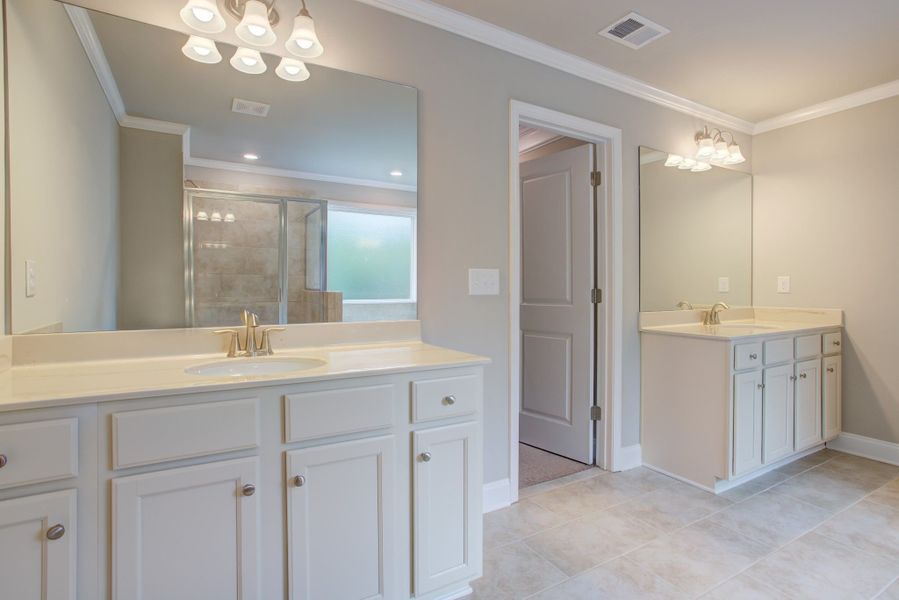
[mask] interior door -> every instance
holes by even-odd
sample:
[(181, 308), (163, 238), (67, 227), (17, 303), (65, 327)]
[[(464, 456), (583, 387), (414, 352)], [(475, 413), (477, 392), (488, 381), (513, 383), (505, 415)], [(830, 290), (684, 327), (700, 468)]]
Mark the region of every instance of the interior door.
[(591, 181), (595, 149), (591, 143), (521, 163), (521, 305), (521, 372), (520, 441), (584, 463), (593, 463), (593, 426), (590, 411), (594, 401), (594, 305), (590, 297), (594, 282), (593, 210), (594, 190)]

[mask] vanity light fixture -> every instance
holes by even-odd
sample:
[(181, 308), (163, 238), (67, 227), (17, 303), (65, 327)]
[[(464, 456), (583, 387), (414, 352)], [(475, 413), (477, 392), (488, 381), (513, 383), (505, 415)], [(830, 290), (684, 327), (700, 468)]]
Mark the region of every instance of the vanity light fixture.
[(180, 16), (183, 22), (194, 30), (204, 33), (214, 34), (222, 32), (226, 27), (226, 23), (218, 8), (216, 0), (188, 0), (184, 7), (180, 10)]
[(304, 63), (295, 59), (285, 57), (281, 59), (280, 63), (276, 69), (276, 74), (282, 79), (293, 82), (300, 82), (309, 79), (310, 75), (308, 69)]
[(182, 48), (183, 54), (189, 58), (195, 61), (206, 64), (218, 64), (222, 59), (221, 55), (213, 41), (207, 38), (191, 35), (188, 40)]
[(196, 215), (196, 217), (195, 217), (197, 221), (207, 221), (210, 219), (209, 218), (208, 214), (204, 211), (199, 211)]
[(230, 64), (237, 70), (247, 74), (262, 74), (268, 69), (259, 51), (242, 47), (238, 47), (233, 57), (230, 60)]
[(731, 132), (718, 129), (710, 129), (706, 126), (703, 130), (697, 133), (694, 139), (698, 148), (694, 158), (673, 154), (669, 154), (664, 164), (667, 167), (675, 167), (681, 170), (689, 170), (693, 172), (702, 172), (710, 170), (713, 165), (718, 166), (739, 164), (746, 160), (741, 151), (739, 145)]
[(246, 0), (243, 4), (243, 16), (235, 31), (236, 35), (243, 41), (251, 45), (265, 47), (273, 45), (277, 40), (270, 20), (273, 9), (260, 0)]
[(259, 159), (258, 155), (254, 153), (245, 153), (243, 156), (244, 159), (254, 161)]
[(295, 17), (292, 32), (286, 43), (286, 49), (294, 55), (300, 58), (315, 58), (321, 56), (324, 49), (315, 32), (315, 25), (306, 6), (305, 0), (301, 0), (301, 8), (297, 16)]
[(227, 223), (234, 223), (236, 220), (235, 215), (232, 213), (227, 213), (224, 217), (224, 222)]
[(216, 211), (212, 213), (210, 217), (210, 221), (215, 222), (220, 222), (222, 221), (222, 217), (220, 213)]

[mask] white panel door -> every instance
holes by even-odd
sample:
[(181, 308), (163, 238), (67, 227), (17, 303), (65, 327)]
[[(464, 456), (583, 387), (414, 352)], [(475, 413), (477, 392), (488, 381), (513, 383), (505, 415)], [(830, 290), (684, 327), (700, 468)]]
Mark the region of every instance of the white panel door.
[(824, 437), (825, 441), (830, 441), (837, 437), (841, 431), (842, 361), (840, 356), (830, 356), (823, 359), (823, 401)]
[(781, 459), (793, 453), (794, 443), (794, 374), (792, 365), (788, 364), (783, 366), (765, 369), (764, 374), (764, 411), (763, 441), (764, 463), (768, 464)]
[(418, 431), (413, 434), (414, 462), (413, 551), (415, 596), (420, 596), (438, 589), (480, 574), (482, 557), (482, 482), (479, 452), (478, 424), (470, 423)]
[(394, 571), (389, 567), (395, 562), (396, 526), (394, 437), (388, 436), (287, 452), (289, 587), (291, 600), (339, 599), (343, 600), (392, 599), (396, 596)]
[(822, 430), (821, 359), (814, 359), (796, 364), (795, 421), (795, 451), (801, 451), (820, 443), (823, 439)]
[(521, 186), (521, 372), (520, 441), (584, 463), (593, 463), (593, 424), (590, 419), (590, 408), (593, 403), (594, 345), (593, 328), (595, 307), (590, 298), (594, 284), (593, 209), (594, 192), (590, 179), (594, 161), (594, 145), (587, 144), (520, 164)]
[(112, 483), (113, 507), (113, 594), (115, 600), (251, 600), (259, 598), (259, 529), (258, 492), (253, 488), (257, 482), (258, 466), (256, 457), (206, 464), (114, 479)]
[(762, 466), (763, 386), (763, 377), (761, 371), (756, 371), (734, 375), (733, 452), (733, 476), (738, 476)]
[(75, 586), (76, 562), (76, 490), (65, 491), (0, 501), (0, 598), (12, 600), (74, 600), (76, 596)]

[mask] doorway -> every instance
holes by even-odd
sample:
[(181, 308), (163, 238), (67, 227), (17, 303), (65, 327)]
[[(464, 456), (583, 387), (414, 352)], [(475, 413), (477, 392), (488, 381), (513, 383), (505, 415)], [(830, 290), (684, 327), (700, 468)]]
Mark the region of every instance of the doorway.
[[(594, 466), (615, 469), (616, 423), (620, 423), (621, 262), (620, 130), (546, 109), (512, 101), (510, 147), (511, 194), (510, 207), (510, 355), (513, 361), (510, 370), (510, 501), (517, 501), (519, 485), (562, 476)], [(520, 466), (529, 470), (520, 474)]]

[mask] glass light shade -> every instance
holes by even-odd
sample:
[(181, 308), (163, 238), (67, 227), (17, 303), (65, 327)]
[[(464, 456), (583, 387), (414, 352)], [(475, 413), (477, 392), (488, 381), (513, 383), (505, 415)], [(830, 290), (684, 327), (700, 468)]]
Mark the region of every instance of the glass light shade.
[(712, 167), (710, 163), (702, 161), (697, 161), (695, 165), (691, 168), (691, 172), (702, 172), (710, 170)]
[(685, 160), (682, 156), (673, 154), (669, 154), (665, 162), (664, 166), (669, 167), (673, 167), (677, 166)]
[(235, 30), (236, 35), (243, 41), (254, 46), (267, 47), (275, 43), (277, 39), (269, 21), (267, 6), (259, 0), (247, 0), (244, 6), (244, 14), (242, 19)]
[(715, 152), (715, 145), (711, 138), (705, 137), (700, 139), (698, 143), (699, 148), (696, 154), (696, 159), (707, 159), (712, 157)]
[(206, 64), (218, 64), (222, 59), (221, 55), (213, 41), (202, 37), (192, 35), (182, 48), (183, 54), (192, 60)]
[(292, 54), (300, 58), (315, 58), (322, 55), (324, 49), (317, 36), (312, 18), (305, 14), (300, 14), (294, 20), (293, 30), (286, 44), (286, 49)]
[(221, 33), (226, 27), (226, 23), (217, 6), (216, 0), (188, 0), (184, 7), (180, 10), (180, 16), (183, 22), (193, 29), (203, 33)]
[(730, 165), (743, 163), (746, 160), (742, 153), (738, 144), (734, 143), (729, 146), (729, 153), (728, 157), (724, 160), (724, 164)]
[(308, 69), (304, 63), (298, 60), (284, 57), (276, 69), (277, 76), (287, 81), (296, 82), (301, 82), (309, 79), (310, 75)]
[(230, 60), (230, 64), (237, 70), (247, 74), (260, 74), (266, 71), (267, 67), (258, 50), (239, 47), (233, 56)]
[(685, 158), (682, 162), (677, 165), (678, 170), (689, 170), (693, 168), (697, 163), (694, 159), (689, 158)]
[(723, 140), (719, 140), (714, 146), (715, 150), (712, 158), (719, 160), (722, 160), (728, 157), (729, 152), (727, 143)]

